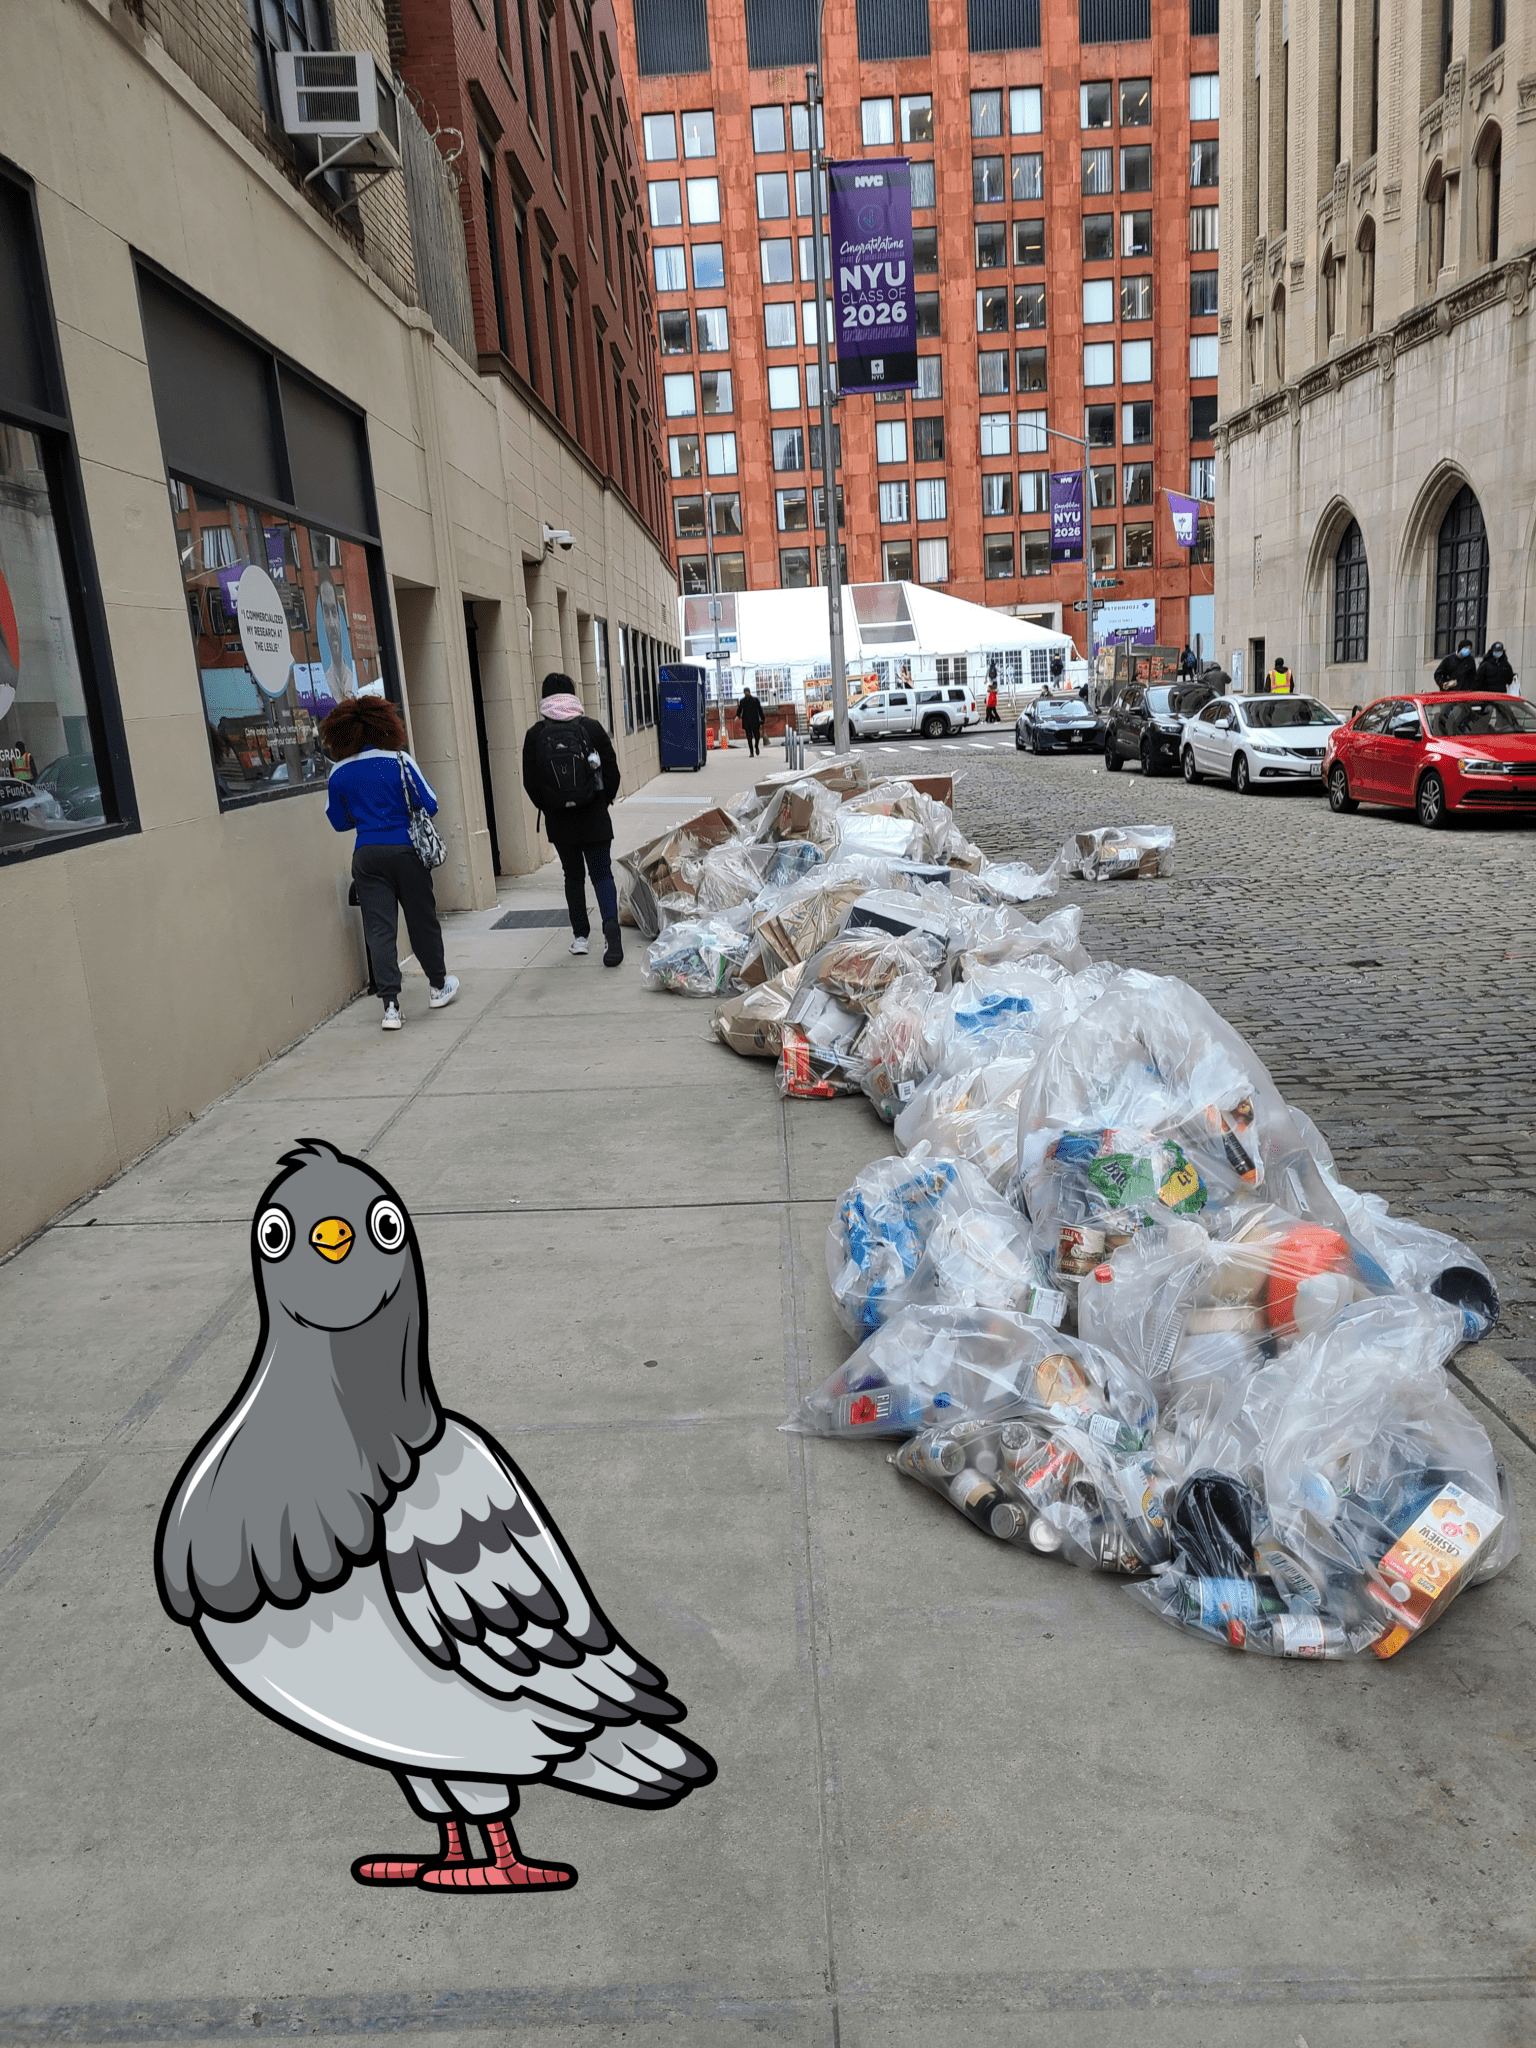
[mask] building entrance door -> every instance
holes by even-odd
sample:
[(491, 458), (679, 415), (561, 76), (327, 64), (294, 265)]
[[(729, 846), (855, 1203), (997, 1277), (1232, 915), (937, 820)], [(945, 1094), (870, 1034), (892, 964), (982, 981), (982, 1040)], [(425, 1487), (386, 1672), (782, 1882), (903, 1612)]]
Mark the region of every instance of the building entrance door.
[(468, 660), (472, 692), (480, 771), (494, 873), (500, 875), (502, 870), (490, 765), (489, 747), (477, 641), (477, 624), (472, 600), (466, 600), (463, 607)]
[(1265, 687), (1264, 679), (1267, 672), (1266, 663), (1266, 643), (1263, 637), (1250, 639), (1250, 674), (1247, 691), (1254, 694), (1261, 693)]

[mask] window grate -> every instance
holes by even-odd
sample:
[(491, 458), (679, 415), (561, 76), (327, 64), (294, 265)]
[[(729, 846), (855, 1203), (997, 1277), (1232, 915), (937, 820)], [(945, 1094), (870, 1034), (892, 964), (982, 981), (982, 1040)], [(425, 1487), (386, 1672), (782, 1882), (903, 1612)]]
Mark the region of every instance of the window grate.
[(1150, 0), (1079, 0), (1080, 43), (1089, 44), (1149, 40), (1151, 35)]
[(969, 48), (973, 54), (1040, 48), (1040, 0), (968, 0)]
[(1219, 35), (1219, 0), (1191, 0), (1190, 11), (1190, 34), (1195, 35)]
[(817, 59), (815, 9), (814, 0), (747, 0), (745, 5), (749, 69), (763, 69), (815, 64)]
[(856, 0), (859, 58), (866, 62), (930, 56), (931, 48), (927, 0)]
[(551, 929), (563, 927), (569, 923), (569, 913), (565, 908), (553, 909), (514, 910), (506, 913), (493, 923), (491, 930)]
[(711, 65), (706, 0), (633, 0), (638, 68), (641, 77), (708, 71)]

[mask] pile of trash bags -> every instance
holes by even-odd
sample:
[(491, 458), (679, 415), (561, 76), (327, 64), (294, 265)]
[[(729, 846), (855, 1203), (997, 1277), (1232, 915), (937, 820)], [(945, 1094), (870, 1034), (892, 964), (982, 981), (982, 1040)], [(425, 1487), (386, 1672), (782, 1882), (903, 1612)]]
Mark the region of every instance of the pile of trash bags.
[[(987, 1539), (1125, 1577), (1130, 1595), (1171, 1625), (1245, 1653), (1276, 1657), (1392, 1656), (1519, 1551), (1515, 1504), (1486, 1432), (1454, 1393), (1446, 1367), (1459, 1346), (1487, 1334), (1500, 1309), (1492, 1274), (1470, 1248), (1345, 1185), (1317, 1126), (1285, 1100), (1253, 1047), (1185, 982), (1089, 959), (1076, 905), (1038, 914), (1063, 871), (1089, 880), (1167, 872), (1173, 834), (1157, 826), (1076, 834), (1046, 874), (988, 861), (959, 834), (942, 798), (909, 782), (859, 788), (860, 764), (842, 762), (818, 785), (801, 780), (729, 808), (734, 838), (679, 861), (676, 889), (651, 890), (660, 917), (646, 972), (650, 985), (729, 997), (712, 1013), (714, 1034), (738, 1051), (775, 1058), (781, 1094), (812, 1097), (862, 1092), (891, 1128), (896, 1151), (868, 1167), (839, 1201), (827, 1235), (827, 1273), (838, 1318), (858, 1348), (785, 1426), (821, 1436), (882, 1439), (898, 1472), (940, 1496)], [(742, 849), (796, 848), (794, 872), (726, 905), (707, 892), (750, 883)], [(859, 820), (912, 828), (883, 844)]]

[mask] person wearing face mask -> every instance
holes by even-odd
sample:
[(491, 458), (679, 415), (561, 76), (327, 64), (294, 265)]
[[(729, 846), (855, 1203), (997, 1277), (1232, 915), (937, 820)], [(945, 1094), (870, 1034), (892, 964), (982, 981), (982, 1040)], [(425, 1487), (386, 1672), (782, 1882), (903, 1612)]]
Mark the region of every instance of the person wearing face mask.
[(1476, 673), (1476, 687), (1491, 693), (1509, 694), (1516, 678), (1502, 642), (1494, 641), (1479, 664)]
[(1478, 661), (1473, 653), (1470, 639), (1464, 635), (1458, 640), (1455, 652), (1446, 656), (1435, 669), (1433, 679), (1442, 691), (1461, 691), (1476, 687)]

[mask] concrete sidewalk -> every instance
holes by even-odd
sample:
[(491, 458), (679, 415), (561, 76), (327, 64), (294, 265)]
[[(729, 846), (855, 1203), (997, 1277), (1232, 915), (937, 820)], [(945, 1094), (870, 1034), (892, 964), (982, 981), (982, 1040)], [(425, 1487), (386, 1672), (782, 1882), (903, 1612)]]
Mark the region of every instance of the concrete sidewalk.
[[(495, 915), (560, 905), (559, 872), (548, 868), (448, 929), (461, 1000), (429, 1015), (420, 979), (407, 980), (404, 1031), (383, 1037), (375, 1002), (358, 1001), (0, 1267), (0, 1322), (8, 1335), (0, 1450), (7, 1849), (1, 1881), (0, 2041), (203, 2041), (279, 2033), (707, 2048), (766, 2039), (865, 2048), (1011, 2039), (1058, 2048), (1366, 2048), (1422, 2042), (1500, 2048), (1533, 2038), (1530, 1744), (1536, 1578), (1524, 1560), (1393, 1663), (1307, 1666), (1225, 1656), (1152, 1622), (1116, 1583), (991, 1543), (869, 1449), (780, 1434), (785, 1409), (847, 1353), (824, 1280), (823, 1237), (835, 1197), (891, 1140), (863, 1101), (779, 1104), (768, 1064), (738, 1059), (706, 1038), (707, 1005), (642, 992), (634, 934), (622, 972), (569, 956), (563, 928), (494, 929)], [(157, 1512), (181, 1460), (239, 1380), (256, 1337), (247, 1237), (254, 1204), (286, 1146), (311, 1135), (364, 1155), (397, 1185), (417, 1221), (429, 1288), (433, 1366), (442, 1397), (507, 1443), (547, 1502), (616, 1626), (666, 1671), (720, 1779), (673, 1811), (645, 1816), (538, 1788), (518, 1820), (529, 1853), (578, 1865), (575, 1893), (468, 1899), (355, 1887), (351, 1858), (429, 1840), (388, 1777), (302, 1743), (242, 1705), (157, 1605), (150, 1564)], [(620, 809), (621, 846), (745, 784), (753, 765), (743, 749), (645, 789)], [(1490, 1407), (1477, 1402), (1533, 1523), (1536, 1456)]]

